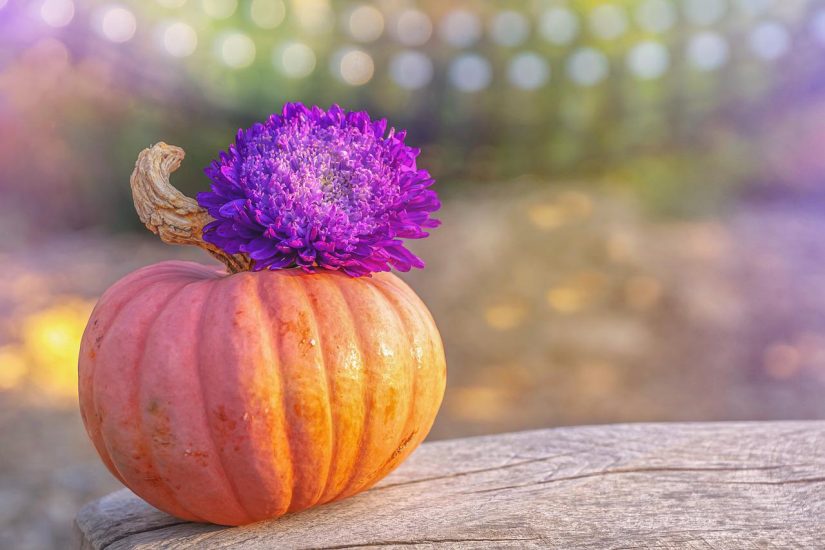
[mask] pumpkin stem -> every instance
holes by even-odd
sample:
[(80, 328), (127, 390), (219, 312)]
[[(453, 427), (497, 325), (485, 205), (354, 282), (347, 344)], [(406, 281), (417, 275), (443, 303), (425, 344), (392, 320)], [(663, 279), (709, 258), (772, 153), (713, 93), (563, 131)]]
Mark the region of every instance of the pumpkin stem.
[(184, 195), (169, 183), (169, 175), (178, 169), (185, 154), (183, 149), (161, 142), (140, 152), (130, 180), (134, 204), (139, 217), (149, 230), (158, 235), (162, 241), (168, 244), (183, 244), (197, 246), (205, 250), (226, 265), (230, 274), (251, 269), (253, 261), (245, 254), (229, 254), (214, 245), (203, 240), (203, 227), (213, 220), (206, 210), (200, 207), (194, 199)]

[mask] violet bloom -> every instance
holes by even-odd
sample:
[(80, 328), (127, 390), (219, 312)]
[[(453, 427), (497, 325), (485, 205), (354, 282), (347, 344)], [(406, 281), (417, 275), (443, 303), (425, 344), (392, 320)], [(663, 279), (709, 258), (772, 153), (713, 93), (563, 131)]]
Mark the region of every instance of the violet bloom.
[(212, 181), (211, 192), (198, 193), (197, 201), (216, 219), (204, 228), (204, 239), (230, 253), (246, 253), (253, 259), (255, 270), (299, 267), (311, 273), (316, 267), (341, 271), (354, 277), (394, 268), (401, 271), (424, 267), (424, 263), (404, 246), (402, 238), (416, 239), (428, 236), (424, 229), (438, 226), (440, 222), (429, 215), (440, 207), (436, 193), (429, 188), (434, 182), (429, 173), (415, 166), (419, 150), (405, 145), (405, 131), (387, 130), (386, 119), (372, 121), (367, 112), (346, 112), (335, 104), (325, 111), (318, 107), (308, 108), (299, 103), (286, 103), (281, 114), (272, 114), (267, 121), (238, 132), (235, 143), (204, 171)]

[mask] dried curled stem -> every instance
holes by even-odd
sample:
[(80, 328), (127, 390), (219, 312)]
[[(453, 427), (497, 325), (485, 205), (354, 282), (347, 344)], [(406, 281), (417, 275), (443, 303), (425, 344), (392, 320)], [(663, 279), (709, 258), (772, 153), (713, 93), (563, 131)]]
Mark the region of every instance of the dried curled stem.
[(130, 180), (134, 204), (140, 220), (165, 243), (193, 245), (200, 247), (225, 264), (230, 274), (251, 269), (252, 263), (246, 254), (229, 254), (214, 245), (203, 240), (202, 234), (204, 226), (213, 220), (206, 210), (200, 207), (195, 200), (184, 195), (169, 183), (169, 175), (178, 169), (185, 154), (181, 148), (160, 142), (142, 151), (139, 155)]

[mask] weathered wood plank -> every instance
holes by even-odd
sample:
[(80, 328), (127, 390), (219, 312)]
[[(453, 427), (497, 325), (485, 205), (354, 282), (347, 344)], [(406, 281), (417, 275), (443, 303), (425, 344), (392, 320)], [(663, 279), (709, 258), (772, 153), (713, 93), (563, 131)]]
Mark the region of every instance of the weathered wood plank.
[(75, 520), (83, 548), (103, 549), (282, 548), (420, 547), (490, 548), (825, 548), (825, 420), (809, 422), (641, 424), (564, 428), (437, 442), (424, 444), (406, 463), (374, 489), (350, 499), (274, 520), (235, 529), (182, 522), (151, 508), (125, 489), (85, 506)]

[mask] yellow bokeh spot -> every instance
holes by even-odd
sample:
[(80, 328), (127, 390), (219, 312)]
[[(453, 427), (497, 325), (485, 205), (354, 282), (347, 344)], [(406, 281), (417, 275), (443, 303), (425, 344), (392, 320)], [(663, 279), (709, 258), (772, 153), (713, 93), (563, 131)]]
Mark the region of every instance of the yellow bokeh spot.
[(522, 323), (526, 314), (526, 310), (523, 306), (516, 304), (500, 304), (494, 306), (488, 307), (485, 312), (485, 320), (489, 326), (497, 330), (508, 330), (516, 327)]
[(25, 356), (22, 349), (16, 346), (5, 346), (0, 348), (0, 390), (6, 390), (16, 388), (24, 379), (28, 370)]
[(528, 218), (532, 224), (541, 229), (550, 230), (575, 220), (585, 218), (591, 215), (593, 208), (592, 200), (584, 193), (573, 191), (569, 191), (560, 194), (556, 200), (551, 202), (543, 202), (530, 205), (527, 210)]
[(562, 225), (566, 222), (566, 218), (562, 209), (552, 203), (542, 203), (531, 205), (528, 209), (528, 216), (531, 222), (537, 227), (543, 229), (552, 229)]
[(546, 299), (549, 305), (557, 312), (567, 314), (578, 312), (594, 303), (604, 291), (609, 279), (605, 274), (595, 271), (585, 271), (576, 275), (566, 282), (551, 288), (546, 292)]
[(502, 419), (511, 408), (512, 392), (505, 387), (474, 386), (470, 387), (458, 388), (452, 391), (447, 402), (452, 413), (461, 419), (471, 421), (490, 422)]
[(61, 301), (52, 307), (33, 314), (24, 320), (22, 327), (22, 341), (25, 354), (30, 367), (31, 380), (37, 387), (53, 394), (69, 397), (76, 395), (77, 389), (77, 364), (81, 338), (93, 306), (92, 302), (74, 298), (70, 298)]
[(551, 289), (547, 291), (546, 297), (549, 304), (553, 309), (561, 313), (573, 313), (582, 309), (586, 303), (586, 296), (577, 289), (571, 287), (560, 286)]

